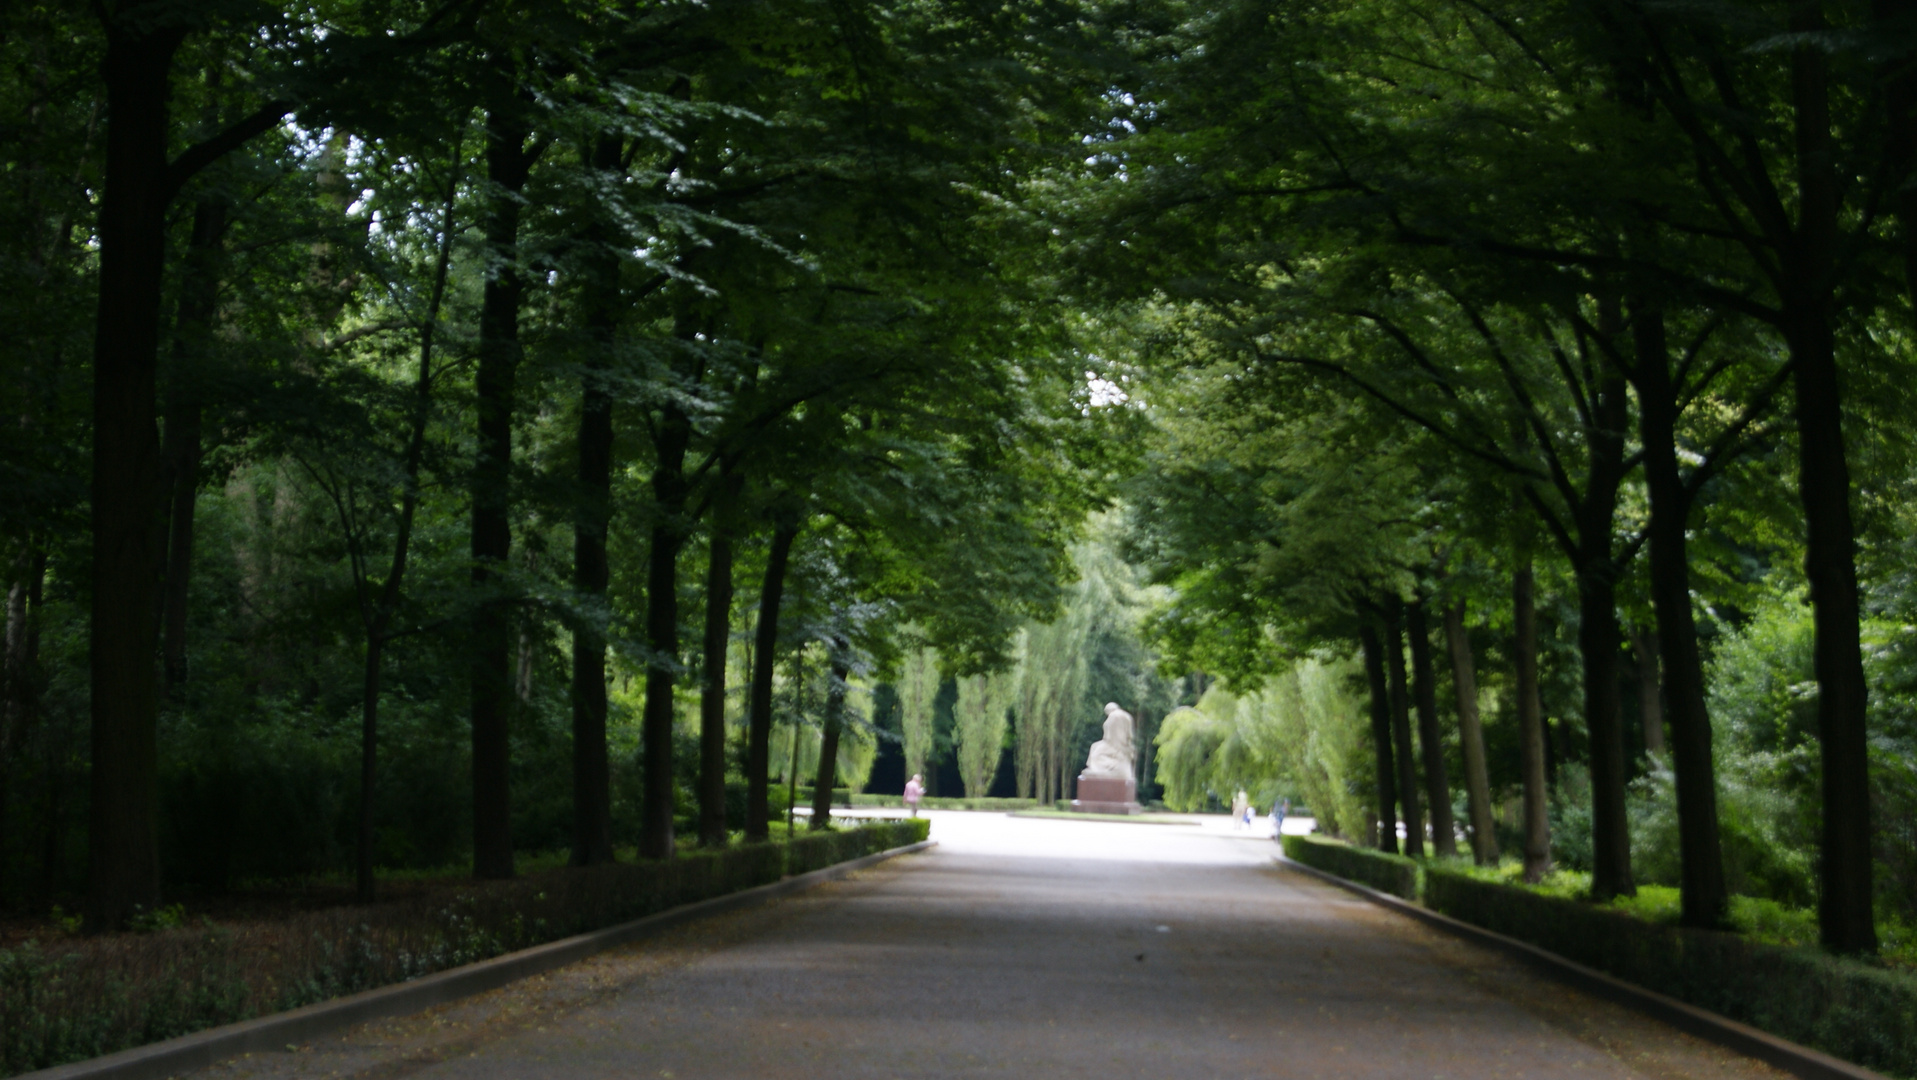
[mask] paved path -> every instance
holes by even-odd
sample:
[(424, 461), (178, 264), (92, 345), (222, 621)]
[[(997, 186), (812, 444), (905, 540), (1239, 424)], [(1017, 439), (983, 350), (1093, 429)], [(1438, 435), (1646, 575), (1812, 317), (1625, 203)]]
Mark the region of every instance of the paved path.
[(974, 1077), (1069, 1078), (1406, 1077), (1780, 1077), (1768, 1068), (1542, 978), (1509, 960), (1271, 864), (1271, 839), (1234, 833), (1219, 819), (1202, 826), (1082, 823), (954, 813), (934, 815), (938, 848), (759, 909), (724, 916), (473, 1000), (281, 1054), (253, 1056), (214, 1068), (202, 1077), (523, 1080)]

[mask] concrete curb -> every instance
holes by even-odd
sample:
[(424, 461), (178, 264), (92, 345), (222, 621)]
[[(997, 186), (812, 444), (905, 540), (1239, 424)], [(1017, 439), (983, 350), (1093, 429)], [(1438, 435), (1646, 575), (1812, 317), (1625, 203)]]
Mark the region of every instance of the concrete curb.
[(1496, 948), (1592, 995), (1636, 1010), (1695, 1036), (1759, 1060), (1805, 1080), (1889, 1080), (1878, 1073), (1605, 974), (1529, 944), (1453, 918), (1419, 905), (1275, 854), (1274, 861), (1286, 869), (1298, 871), (1354, 893), (1377, 904), (1475, 942)]
[(12, 1080), (164, 1080), (250, 1052), (275, 1051), (374, 1020), (401, 1016), (488, 991), (527, 977), (562, 967), (602, 951), (654, 936), (690, 921), (753, 906), (807, 889), (892, 858), (933, 848), (938, 841), (929, 840), (883, 851), (762, 886), (673, 908), (647, 917), (412, 980), (289, 1011), (218, 1027), (80, 1062), (18, 1075)]

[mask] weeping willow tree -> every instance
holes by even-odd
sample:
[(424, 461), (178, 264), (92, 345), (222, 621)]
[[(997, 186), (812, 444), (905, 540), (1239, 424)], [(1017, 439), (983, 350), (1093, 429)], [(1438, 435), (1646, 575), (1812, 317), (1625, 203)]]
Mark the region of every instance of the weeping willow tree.
[(1166, 805), (1183, 810), (1201, 810), (1213, 793), (1223, 801), (1240, 788), (1249, 792), (1255, 805), (1266, 807), (1279, 798), (1298, 798), (1311, 809), (1323, 831), (1336, 835), (1348, 830), (1363, 830), (1370, 818), (1364, 793), (1370, 762), (1364, 699), (1353, 689), (1361, 668), (1352, 658), (1314, 656), (1301, 659), (1251, 692), (1237, 695), (1222, 684), (1214, 685), (1194, 708), (1180, 708), (1167, 717), (1157, 737), (1160, 776), (1166, 787)]
[[(869, 779), (876, 759), (878, 736), (871, 718), (871, 687), (860, 679), (849, 679), (840, 738), (837, 749), (834, 786), (861, 792)], [(799, 783), (811, 783), (817, 774), (823, 731), (814, 723), (801, 723), (795, 733), (789, 726), (782, 728), (769, 747), (769, 770), (771, 775), (785, 777), (790, 775), (794, 746), (796, 742)]]
[(1214, 767), (1218, 749), (1232, 733), (1232, 722), (1215, 714), (1219, 711), (1215, 687), (1197, 707), (1180, 707), (1166, 717), (1156, 737), (1159, 754), (1159, 777), (1164, 786), (1166, 805), (1174, 811), (1202, 811), (1218, 790)]
[(940, 671), (937, 651), (929, 648), (922, 648), (905, 656), (896, 687), (900, 701), (905, 771), (907, 776), (923, 773), (932, 750), (934, 738), (934, 706), (940, 686)]
[[(1021, 631), (1013, 695), (1016, 741), (1015, 764), (1019, 795), (1048, 802), (1068, 795), (1089, 743), (1099, 736), (1105, 703), (1113, 700), (1135, 715), (1137, 743), (1143, 750), (1158, 717), (1172, 702), (1171, 685), (1156, 673), (1154, 656), (1142, 643), (1139, 627), (1155, 599), (1154, 592), (1141, 584), (1136, 570), (1117, 553), (1123, 522), (1119, 513), (1103, 513), (1089, 518), (1086, 539), (1071, 549), (1078, 580), (1068, 589), (1063, 613), (1051, 623), (1029, 625)], [(1141, 755), (1141, 791), (1150, 781), (1148, 763)]]
[(963, 676), (957, 680), (958, 694), (954, 709), (957, 763), (967, 796), (977, 798), (987, 794), (1002, 755), (1007, 728), (1007, 716), (1017, 685), (1015, 677), (1007, 672)]

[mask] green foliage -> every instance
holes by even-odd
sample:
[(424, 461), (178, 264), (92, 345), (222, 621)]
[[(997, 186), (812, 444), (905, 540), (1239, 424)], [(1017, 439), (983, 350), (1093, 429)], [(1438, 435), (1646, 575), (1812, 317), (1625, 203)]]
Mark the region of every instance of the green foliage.
[(1211, 764), (1219, 748), (1233, 734), (1229, 721), (1217, 719), (1201, 708), (1180, 707), (1166, 717), (1157, 735), (1159, 776), (1164, 786), (1166, 805), (1173, 810), (1190, 811), (1206, 809), (1217, 793), (1213, 781)]
[(1086, 537), (1070, 551), (1077, 580), (1068, 588), (1063, 611), (1050, 621), (1029, 623), (1019, 634), (1013, 707), (1015, 719), (1015, 765), (1019, 795), (1045, 802), (1066, 796), (1092, 742), (1101, 737), (1105, 703), (1116, 702), (1134, 715), (1141, 799), (1147, 797), (1153, 781), (1152, 736), (1160, 717), (1173, 704), (1170, 684), (1159, 674), (1156, 659), (1141, 639), (1141, 619), (1162, 594), (1146, 586), (1120, 552), (1124, 515), (1112, 510), (1086, 519)]
[(922, 819), (907, 819), (844, 829), (831, 829), (795, 837), (786, 846), (786, 875), (797, 875), (894, 848), (924, 841), (929, 835), (929, 821)]
[(1286, 858), (1405, 899), (1415, 900), (1419, 897), (1422, 869), (1419, 862), (1408, 857), (1355, 846), (1333, 839), (1311, 835), (1287, 834), (1281, 840)]
[(1251, 692), (1237, 695), (1220, 682), (1209, 689), (1197, 706), (1174, 710), (1159, 730), (1159, 774), (1165, 784), (1167, 807), (1184, 810), (1204, 810), (1213, 798), (1228, 802), (1233, 792), (1246, 789), (1255, 806), (1268, 807), (1283, 797), (1313, 808), (1320, 830), (1332, 836), (1350, 834), (1362, 839), (1369, 806), (1365, 793), (1372, 771), (1365, 703), (1353, 691), (1360, 664), (1349, 657), (1309, 657), (1296, 661)]
[(933, 711), (940, 684), (940, 675), (936, 651), (929, 649), (919, 649), (907, 655), (896, 687), (900, 704), (906, 776), (923, 774), (933, 747)]
[(1005, 747), (1008, 730), (1007, 717), (1015, 688), (1013, 674), (994, 672), (960, 677), (957, 681), (957, 697), (954, 708), (955, 727), (954, 740), (959, 771), (968, 796), (978, 798), (985, 796), (997, 771)]

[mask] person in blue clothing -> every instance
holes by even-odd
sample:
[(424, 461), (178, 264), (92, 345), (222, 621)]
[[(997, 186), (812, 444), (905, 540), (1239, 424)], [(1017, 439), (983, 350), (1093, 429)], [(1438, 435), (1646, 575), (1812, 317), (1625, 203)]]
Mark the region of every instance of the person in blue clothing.
[(1290, 809), (1289, 798), (1284, 798), (1274, 802), (1270, 815), (1274, 824), (1274, 841), (1281, 840), (1284, 820)]

